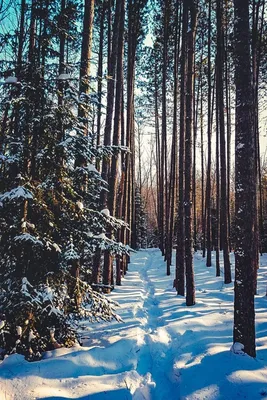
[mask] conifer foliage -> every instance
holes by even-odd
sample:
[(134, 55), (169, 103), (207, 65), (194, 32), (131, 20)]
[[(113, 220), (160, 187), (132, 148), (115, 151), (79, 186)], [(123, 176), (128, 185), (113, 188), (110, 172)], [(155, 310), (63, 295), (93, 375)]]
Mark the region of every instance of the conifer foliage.
[[(71, 61), (78, 38), (74, 23), (80, 15), (79, 3), (74, 1), (39, 1), (26, 2), (22, 0), (20, 6), (21, 17), (19, 24), (18, 55), (15, 61), (2, 61), (1, 111), (2, 119), (0, 137), (0, 270), (0, 347), (4, 353), (20, 352), (30, 360), (39, 359), (43, 351), (63, 345), (72, 345), (78, 337), (78, 319), (88, 318), (92, 321), (119, 319), (114, 310), (115, 304), (108, 300), (98, 291), (93, 291), (91, 274), (94, 254), (97, 249), (114, 254), (128, 254), (128, 247), (106, 236), (105, 232), (128, 226), (124, 222), (110, 216), (108, 210), (101, 210), (100, 193), (109, 189), (95, 165), (103, 159), (110, 159), (120, 148), (96, 146), (91, 121), (89, 90), (85, 93), (80, 90), (77, 63)], [(89, 76), (83, 77), (89, 83)]]

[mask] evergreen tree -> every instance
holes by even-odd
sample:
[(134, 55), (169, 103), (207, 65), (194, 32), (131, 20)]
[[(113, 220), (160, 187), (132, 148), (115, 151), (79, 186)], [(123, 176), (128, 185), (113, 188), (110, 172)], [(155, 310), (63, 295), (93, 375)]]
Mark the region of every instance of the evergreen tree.
[[(90, 101), (87, 88), (85, 95), (81, 96), (76, 64), (69, 65), (69, 50), (76, 33), (70, 25), (78, 16), (77, 2), (45, 2), (33, 1), (26, 15), (25, 4), (22, 0), (21, 7), (21, 30), (26, 30), (25, 17), (30, 21), (29, 33), (24, 33), (28, 47), (25, 53), (20, 50), (16, 68), (5, 70), (6, 77), (2, 93), (2, 112), (5, 120), (1, 127), (1, 149), (0, 240), (1, 268), (0, 289), (0, 313), (2, 317), (1, 346), (5, 352), (22, 352), (29, 359), (39, 358), (42, 351), (57, 345), (72, 345), (77, 338), (77, 320), (85, 317), (93, 320), (117, 318), (112, 303), (91, 288), (93, 257), (98, 249), (112, 255), (128, 253), (128, 247), (115, 241), (113, 237), (107, 237), (106, 233), (128, 225), (110, 215), (100, 202), (101, 192), (108, 190), (108, 186), (91, 161), (109, 159), (120, 150), (120, 146), (94, 146), (94, 133), (90, 128)], [(50, 45), (50, 50), (57, 61), (56, 67), (51, 69), (47, 53)], [(40, 27), (38, 40), (36, 26)]]

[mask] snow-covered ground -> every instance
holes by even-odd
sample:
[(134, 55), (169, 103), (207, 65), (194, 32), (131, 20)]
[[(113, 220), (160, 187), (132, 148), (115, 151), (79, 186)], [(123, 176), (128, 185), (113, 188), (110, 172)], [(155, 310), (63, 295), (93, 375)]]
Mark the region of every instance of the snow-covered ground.
[(194, 307), (186, 308), (184, 298), (177, 296), (173, 288), (174, 266), (171, 277), (165, 276), (165, 265), (158, 249), (142, 250), (133, 256), (131, 265), (121, 287), (116, 287), (110, 296), (120, 304), (119, 314), (125, 323), (116, 322), (91, 325), (84, 332), (84, 346), (67, 349), (60, 349), (47, 353), (42, 361), (29, 363), (20, 355), (13, 355), (5, 359), (0, 366), (0, 400), (30, 400), (34, 399), (59, 400), (73, 399), (112, 400), (205, 400), (267, 399), (267, 300), (266, 296), (267, 255), (261, 257), (261, 267), (259, 271), (259, 287), (256, 299), (257, 347), (257, 358), (253, 359), (244, 354), (238, 355), (231, 352), (233, 321), (233, 284), (223, 285), (223, 278), (215, 278), (215, 267), (207, 268), (200, 254), (195, 254), (196, 291), (197, 303)]

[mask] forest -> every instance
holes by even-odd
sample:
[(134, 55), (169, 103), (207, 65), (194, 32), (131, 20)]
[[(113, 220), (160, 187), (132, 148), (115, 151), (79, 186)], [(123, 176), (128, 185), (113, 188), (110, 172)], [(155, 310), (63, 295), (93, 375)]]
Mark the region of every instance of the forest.
[[(228, 398), (223, 393), (178, 394), (182, 373), (173, 368), (171, 378), (163, 384), (158, 371), (170, 368), (175, 353), (179, 353), (173, 328), (167, 329), (165, 303), (173, 304), (173, 313), (182, 313), (180, 323), (188, 312), (194, 318), (207, 307), (214, 307), (208, 294), (213, 293), (218, 304), (226, 306), (229, 348), (235, 354), (258, 360), (255, 346), (267, 346), (266, 316), (267, 252), (267, 218), (266, 97), (267, 11), (263, 0), (0, 0), (0, 360), (0, 388), (5, 386), (5, 399), (16, 399), (5, 375), (12, 357), (27, 366), (27, 361), (45, 362), (47, 354), (68, 355), (84, 343), (91, 348), (96, 341), (113, 343), (112, 329), (132, 330), (125, 304), (144, 329), (144, 345), (150, 351), (141, 350), (134, 370), (142, 379), (133, 390), (132, 382), (120, 393), (109, 395), (82, 392), (80, 399), (155, 399), (216, 400)], [(173, 355), (163, 363), (164, 349), (154, 352), (161, 340), (174, 343), (166, 350)], [(267, 388), (257, 388), (257, 395), (252, 391), (249, 398), (267, 398)], [(99, 375), (90, 363), (79, 356), (95, 376)], [(145, 299), (142, 303), (135, 291), (139, 285)], [(247, 398), (233, 391), (229, 399)], [(26, 391), (23, 399), (64, 397), (32, 397)], [(263, 356), (262, 370), (267, 369), (267, 355)], [(159, 359), (158, 370), (153, 363), (153, 358)], [(21, 369), (12, 373), (20, 379)], [(116, 355), (107, 346), (106, 354)], [(118, 345), (119, 353), (127, 350)], [(136, 295), (136, 303), (128, 303)], [(63, 398), (75, 398), (69, 393)]]

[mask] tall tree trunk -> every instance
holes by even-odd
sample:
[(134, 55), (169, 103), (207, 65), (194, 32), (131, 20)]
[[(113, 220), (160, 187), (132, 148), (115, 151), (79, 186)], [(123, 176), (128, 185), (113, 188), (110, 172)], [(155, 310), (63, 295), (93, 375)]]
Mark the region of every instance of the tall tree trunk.
[[(167, 77), (167, 69), (168, 47), (168, 34), (169, 12), (169, 0), (164, 0), (164, 27), (163, 50), (163, 59), (162, 82), (162, 143), (161, 141), (162, 146), (161, 150), (162, 158), (162, 175), (163, 183), (162, 187), (163, 195), (163, 219), (164, 229), (163, 227), (164, 235), (164, 251), (165, 261), (168, 257), (168, 251), (169, 247), (167, 242), (169, 239), (168, 231), (169, 221), (168, 193), (168, 188), (167, 163), (167, 97), (167, 89), (166, 85)], [(167, 275), (170, 275), (170, 266), (168, 261), (167, 264)]]
[(134, 110), (134, 94), (135, 72), (136, 52), (138, 40), (140, 33), (139, 26), (140, 28), (140, 13), (142, 5), (142, 2), (129, 0), (128, 5), (128, 48), (127, 71), (127, 118), (126, 129), (129, 140), (131, 153), (130, 162), (130, 178), (129, 185), (130, 183), (129, 192), (129, 203), (131, 219), (130, 223), (131, 229), (131, 246), (136, 249), (136, 242), (135, 199), (135, 133)]
[(200, 94), (200, 127), (201, 141), (200, 139), (201, 145), (200, 143), (201, 149), (201, 224), (203, 237), (202, 238), (203, 244), (202, 249), (203, 247), (203, 252), (206, 248), (206, 226), (205, 222), (206, 220), (205, 199), (205, 180), (204, 173), (205, 175), (204, 164), (204, 136), (203, 105), (203, 99), (202, 76), (202, 70), (201, 72), (201, 76), (200, 83), (201, 87)]
[(184, 215), (184, 182), (185, 160), (185, 117), (186, 119), (185, 106), (186, 83), (187, 75), (187, 41), (188, 19), (188, 5), (186, 1), (183, 4), (182, 37), (181, 60), (180, 64), (181, 66), (180, 95), (180, 127), (179, 150), (179, 194), (178, 207), (177, 230), (176, 268), (176, 284), (177, 294), (183, 296), (185, 295), (185, 252)]
[[(255, 125), (256, 155), (256, 159), (258, 170), (259, 202), (259, 235), (261, 239), (259, 243), (259, 248), (262, 255), (262, 248), (261, 241), (264, 236), (263, 211), (263, 196), (262, 179), (262, 175), (260, 159), (261, 155), (260, 154), (259, 128), (259, 112), (258, 108), (259, 108), (258, 100), (259, 80), (259, 76), (260, 64), (262, 56), (262, 48), (263, 32), (264, 24), (265, 6), (266, 2), (263, 0), (262, 3), (261, 18), (260, 25), (258, 28), (258, 36), (256, 58), (257, 58), (256, 67), (256, 73), (253, 71), (253, 76), (255, 76), (254, 80), (255, 84), (254, 91), (254, 103), (256, 108), (255, 111)], [(254, 71), (254, 63), (253, 61), (253, 69)]]
[[(27, 74), (28, 82), (31, 83), (32, 87), (35, 86), (33, 80), (34, 71), (36, 66), (36, 54), (35, 56), (36, 42), (36, 0), (32, 0), (31, 5), (31, 12), (29, 32), (29, 38), (28, 61), (28, 67)], [(30, 116), (33, 111), (31, 108), (30, 103), (32, 103), (33, 97), (33, 92), (30, 86), (27, 93), (29, 103), (27, 104), (26, 109), (25, 116), (26, 128), (24, 138), (25, 136), (25, 140), (23, 148), (24, 152), (23, 157), (23, 175), (30, 176), (31, 160), (31, 134), (32, 134), (30, 126)]]
[[(123, 75), (123, 57), (124, 35), (125, 0), (120, 0), (120, 18), (119, 25), (118, 46), (117, 63), (116, 84), (115, 107), (114, 119), (113, 142), (113, 146), (119, 146), (121, 139), (121, 118), (123, 110), (122, 109), (122, 99), (123, 93), (122, 89)], [(109, 182), (109, 207), (111, 215), (115, 216), (116, 214), (118, 195), (118, 161), (119, 163), (118, 155), (113, 155), (111, 165), (111, 172)], [(120, 264), (117, 258), (116, 267), (116, 284), (120, 285), (121, 281)]]
[[(215, 241), (216, 263), (216, 276), (220, 276), (220, 225), (220, 196), (221, 192), (220, 183), (220, 144), (219, 139), (220, 141), (219, 128), (219, 110), (217, 106), (219, 103), (218, 95), (219, 93), (216, 89), (216, 109), (215, 107), (216, 113), (216, 226)], [(216, 66), (216, 86), (217, 84), (217, 78), (218, 72)], [(217, 65), (217, 60), (216, 63)]]
[(193, 112), (194, 64), (194, 49), (195, 45), (196, 23), (197, 14), (195, 2), (196, 1), (192, 0), (189, 7), (190, 13), (190, 29), (187, 34), (188, 36), (188, 51), (187, 56), (188, 60), (186, 90), (186, 118), (185, 141), (185, 193), (184, 197), (185, 219), (185, 258), (186, 280), (186, 305), (191, 306), (195, 304), (195, 290), (193, 265), (192, 242), (192, 150)]
[(225, 9), (225, 60), (224, 58), (225, 66), (225, 89), (226, 109), (227, 117), (226, 115), (227, 127), (227, 200), (228, 222), (229, 249), (231, 252), (231, 219), (230, 206), (231, 184), (231, 139), (232, 135), (231, 130), (231, 91), (229, 73), (230, 63), (229, 65), (228, 46), (228, 33), (229, 17), (228, 6), (229, 8), (228, 0), (226, 0)]
[[(111, 52), (108, 64), (108, 73), (109, 77), (107, 91), (107, 109), (105, 125), (104, 140), (104, 145), (107, 146), (111, 145), (111, 140), (112, 122), (114, 107), (115, 80), (115, 76), (118, 63), (118, 48), (119, 36), (121, 13), (121, 5), (122, 1), (118, 0), (116, 3), (115, 15), (114, 20)], [(105, 250), (103, 272), (103, 284), (107, 286), (111, 286), (113, 275), (113, 259), (108, 251)], [(102, 179), (111, 184), (112, 189), (114, 180), (110, 180), (110, 162), (108, 159), (104, 159), (102, 163)], [(101, 195), (101, 201), (103, 208), (111, 205), (106, 191), (102, 190)], [(105, 292), (110, 292), (110, 288), (106, 287)], [(118, 106), (121, 107), (121, 97), (119, 97), (120, 103)], [(116, 126), (119, 126), (119, 119), (116, 122)], [(113, 168), (117, 166), (116, 162), (113, 163)], [(111, 237), (112, 233), (111, 231), (107, 234)], [(118, 118), (118, 108), (116, 117)], [(110, 210), (111, 214), (114, 210)], [(115, 193), (115, 186), (113, 191)], [(120, 92), (119, 96), (121, 96)]]
[[(121, 132), (121, 125), (122, 103), (122, 97), (123, 93), (122, 91), (123, 69), (123, 56), (124, 34), (124, 26), (125, 4), (125, 0), (118, 0), (118, 3), (120, 3), (120, 9), (119, 13), (120, 17), (119, 24), (118, 40), (117, 61), (116, 82), (115, 105), (114, 119), (113, 140), (113, 146), (120, 146)], [(118, 175), (118, 155), (113, 155), (112, 157), (110, 178), (109, 181), (109, 206), (111, 215), (115, 216), (116, 212), (117, 195)]]
[(255, 252), (254, 243), (255, 237), (254, 233), (255, 223), (256, 203), (255, 148), (253, 114), (254, 110), (253, 99), (250, 45), (249, 14), (249, 0), (234, 0), (235, 16), (235, 49), (236, 63), (235, 70), (236, 92), (236, 137), (235, 148), (236, 152), (235, 165), (235, 202), (236, 230), (235, 279), (234, 322), (233, 341), (244, 344), (244, 351), (254, 358), (256, 354), (255, 345), (255, 321), (254, 298), (254, 287), (255, 275), (254, 271)]
[[(21, 0), (20, 13), (20, 23), (19, 30), (18, 47), (18, 51), (16, 67), (16, 76), (19, 82), (21, 79), (21, 74), (23, 66), (22, 64), (23, 48), (24, 43), (25, 25), (26, 4), (26, 0)], [(10, 102), (7, 103), (4, 114), (2, 125), (2, 130), (0, 138), (0, 151), (3, 152), (3, 145), (5, 134), (7, 124), (8, 114), (10, 107)], [(15, 103), (14, 106), (14, 136), (18, 141), (21, 136), (19, 130), (19, 119), (20, 121), (19, 112), (19, 104)], [(20, 93), (20, 86), (14, 89), (14, 93), (10, 92), (10, 100), (14, 96), (19, 97)]]
[(225, 128), (224, 113), (224, 89), (223, 85), (224, 77), (224, 33), (222, 20), (223, 18), (223, 4), (222, 0), (217, 0), (217, 77), (216, 81), (217, 99), (217, 103), (219, 122), (220, 150), (220, 187), (221, 191), (220, 226), (221, 240), (224, 262), (224, 282), (227, 284), (231, 282), (231, 272), (229, 254), (228, 223), (228, 213), (227, 190), (226, 158)]
[[(102, 5), (100, 25), (99, 44), (98, 68), (98, 94), (97, 117), (97, 132), (96, 134), (97, 136), (96, 143), (98, 147), (100, 144), (101, 126), (102, 106), (101, 101), (102, 103), (102, 89), (103, 67), (103, 56), (104, 34), (104, 25), (107, 6), (105, 0)], [(93, 259), (92, 282), (96, 284), (100, 284), (101, 270), (101, 250), (98, 248), (95, 253)], [(97, 170), (100, 170), (100, 160), (96, 160), (96, 166)]]
[[(95, 0), (84, 0), (84, 15), (83, 19), (82, 42), (81, 56), (80, 71), (80, 89), (79, 87), (80, 94), (83, 94), (88, 97), (90, 89), (89, 81), (90, 77), (91, 54), (92, 50), (92, 38), (93, 30), (94, 8)], [(84, 120), (85, 126), (87, 126), (88, 110), (88, 98), (85, 98), (84, 104), (80, 105), (79, 110), (79, 116)]]
[[(102, 107), (102, 90), (103, 68), (103, 56), (104, 34), (104, 26), (106, 11), (106, 2), (103, 2), (102, 6), (100, 24), (99, 42), (98, 61), (98, 69), (97, 74), (98, 84), (97, 91), (98, 95), (97, 116), (97, 128), (96, 137), (97, 135), (96, 142), (97, 146), (101, 145), (100, 144), (101, 127)], [(100, 161), (96, 160), (96, 167), (99, 171), (100, 169)]]
[(211, 13), (211, 0), (209, 0), (208, 13), (209, 17), (208, 36), (208, 109), (207, 132), (208, 147), (207, 152), (207, 162), (206, 185), (206, 227), (207, 249), (207, 256), (206, 263), (207, 267), (211, 267), (211, 251), (212, 247), (211, 228), (211, 146), (212, 124), (212, 87), (211, 64), (211, 36), (212, 32)]
[(24, 42), (25, 26), (25, 22), (26, 4), (26, 0), (21, 0), (20, 13), (20, 25), (19, 32), (18, 47), (17, 66), (17, 67), (16, 75), (19, 81), (20, 77), (20, 76), (22, 68), (22, 62), (23, 46)]
[(156, 163), (157, 185), (157, 220), (159, 240), (159, 247), (161, 251), (163, 251), (164, 243), (164, 239), (162, 229), (162, 207), (163, 201), (162, 203), (161, 180), (161, 162), (160, 141), (159, 120), (158, 97), (158, 90), (157, 67), (156, 52), (155, 54), (154, 80), (155, 90), (154, 94), (155, 100), (155, 129), (156, 151)]
[(173, 121), (172, 144), (171, 158), (170, 181), (170, 185), (168, 206), (170, 210), (170, 222), (166, 221), (169, 225), (169, 237), (167, 245), (168, 247), (167, 270), (170, 270), (172, 259), (173, 235), (174, 223), (175, 209), (177, 197), (177, 166), (178, 168), (177, 161), (178, 146), (177, 139), (177, 135), (178, 109), (177, 111), (179, 86), (178, 77), (178, 67), (180, 51), (181, 25), (182, 8), (181, 3), (177, 1), (175, 11), (175, 37), (174, 60), (174, 85), (173, 100), (174, 104), (173, 113)]
[[(127, 222), (127, 208), (126, 206), (127, 202), (125, 186), (125, 167), (126, 157), (125, 153), (121, 153), (121, 178), (119, 191), (118, 206), (118, 218), (123, 219)], [(124, 114), (124, 83), (122, 77), (122, 97), (121, 116), (120, 121), (121, 119), (121, 145), (125, 147), (125, 137)], [(120, 275), (123, 277), (126, 271), (127, 256), (124, 254), (121, 258), (116, 260), (116, 266), (117, 272), (120, 268)], [(126, 229), (124, 226), (119, 232), (118, 236), (118, 240), (124, 244), (126, 244)]]
[[(65, 85), (64, 80), (59, 79), (58, 84), (58, 103), (59, 109), (58, 118), (57, 141), (58, 144), (63, 140), (64, 134), (64, 128), (63, 119), (61, 113), (61, 107), (63, 106), (64, 86)], [(59, 51), (59, 76), (65, 72), (65, 56), (66, 38), (65, 27), (61, 25), (61, 31), (59, 35), (60, 42)], [(63, 161), (61, 151), (57, 145), (56, 150), (56, 160), (57, 178), (59, 181), (62, 180), (62, 173)], [(61, 10), (62, 20), (64, 20), (64, 16), (66, 5), (66, 0), (61, 0)]]

